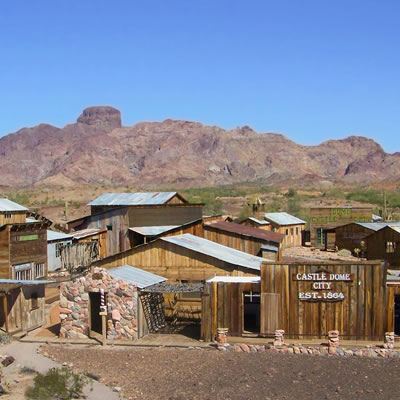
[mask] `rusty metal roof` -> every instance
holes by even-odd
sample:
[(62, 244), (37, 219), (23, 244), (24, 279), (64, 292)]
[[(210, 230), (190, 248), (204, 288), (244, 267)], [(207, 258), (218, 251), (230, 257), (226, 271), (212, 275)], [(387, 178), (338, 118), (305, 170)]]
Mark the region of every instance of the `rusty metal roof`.
[(307, 222), (296, 217), (285, 212), (274, 212), (272, 213), (265, 213), (265, 218), (270, 221), (279, 225), (283, 226), (288, 225), (293, 225), (304, 224)]
[(235, 265), (259, 271), (262, 263), (270, 260), (252, 255), (214, 242), (203, 238), (186, 233), (181, 235), (159, 238), (162, 240), (176, 245), (223, 261)]
[(263, 230), (258, 228), (230, 222), (224, 221), (221, 221), (204, 225), (205, 230), (208, 227), (220, 230), (234, 233), (245, 236), (259, 239), (270, 242), (281, 243), (284, 238), (284, 235), (279, 233)]
[(0, 200), (0, 212), (4, 212), (23, 211), (28, 211), (28, 209), (8, 199), (2, 198)]
[(178, 192), (137, 192), (135, 193), (105, 193), (101, 195), (87, 205), (92, 206), (128, 206), (151, 205), (162, 205), (166, 203), (174, 197)]

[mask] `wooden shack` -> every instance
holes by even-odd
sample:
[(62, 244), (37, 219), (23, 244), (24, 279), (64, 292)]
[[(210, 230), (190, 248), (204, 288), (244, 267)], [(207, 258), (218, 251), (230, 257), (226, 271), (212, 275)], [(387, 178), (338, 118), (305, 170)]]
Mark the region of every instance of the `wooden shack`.
[(0, 327), (11, 335), (23, 331), (27, 332), (46, 324), (45, 311), (45, 285), (51, 283), (51, 281), (19, 280), (0, 279), (0, 296), (2, 303), (0, 307)]
[(107, 257), (107, 229), (103, 228), (93, 229), (85, 229), (77, 231), (72, 232), (71, 235), (73, 239), (73, 243), (79, 243), (94, 242), (98, 243), (98, 248), (99, 258), (103, 258)]
[[(167, 278), (169, 283), (198, 284), (215, 275), (240, 276), (259, 276), (261, 263), (266, 260), (262, 258), (230, 248), (203, 238), (186, 233), (181, 235), (164, 237), (96, 262), (92, 265), (109, 269), (125, 265), (130, 265), (163, 277)], [(167, 309), (179, 308), (180, 315), (184, 315), (188, 318), (199, 319), (201, 307), (200, 292), (187, 295), (183, 294), (174, 299), (175, 296), (165, 296)], [(173, 302), (178, 301), (177, 307)]]
[(367, 257), (369, 260), (376, 259), (384, 260), (392, 266), (400, 268), (400, 226), (394, 226), (390, 225), (383, 228), (373, 233), (366, 238), (367, 250)]
[(28, 222), (26, 218), (27, 209), (7, 199), (0, 199), (0, 278), (24, 280), (43, 279), (47, 278), (47, 233), (48, 221), (38, 221)]
[[(375, 232), (387, 226), (389, 224), (385, 223), (376, 222), (364, 223), (354, 222), (346, 225), (339, 226), (333, 230), (334, 234), (334, 246), (338, 248), (339, 250), (343, 249), (347, 249), (353, 253), (356, 248), (361, 250), (363, 246), (361, 245), (362, 240), (366, 245), (366, 238)], [(373, 259), (379, 259), (378, 257)]]
[(302, 245), (302, 238), (303, 232), (305, 228), (306, 221), (300, 219), (296, 217), (285, 212), (274, 212), (272, 213), (265, 213), (264, 216), (265, 220), (270, 224), (269, 226), (271, 231), (280, 233), (285, 235), (282, 245), (283, 248), (292, 247), (298, 247)]
[(223, 245), (257, 256), (263, 256), (263, 250), (266, 254), (268, 246), (274, 247), (276, 251), (270, 251), (269, 254), (270, 259), (280, 261), (282, 254), (281, 243), (285, 240), (285, 235), (275, 232), (266, 231), (252, 227), (230, 222), (221, 221), (209, 224), (204, 224), (204, 238)]
[[(355, 222), (366, 223), (372, 222), (372, 217), (373, 209), (370, 207), (361, 207), (344, 206), (340, 207), (332, 206), (326, 206), (322, 207), (313, 207), (310, 209), (311, 213), (310, 226), (311, 246), (323, 249), (328, 248), (330, 249), (335, 247), (335, 241), (336, 241), (334, 229), (340, 226)], [(331, 234), (328, 239), (328, 230)]]
[(229, 328), (229, 335), (240, 336), (248, 334), (259, 336), (273, 336), (275, 329), (284, 329), (286, 337), (303, 339), (312, 338), (325, 338), (329, 330), (339, 330), (342, 339), (361, 340), (383, 340), (385, 332), (393, 331), (395, 322), (394, 309), (395, 297), (400, 289), (386, 285), (387, 267), (383, 263), (375, 261), (347, 264), (343, 262), (294, 264), (276, 263), (264, 263), (261, 268), (261, 277), (260, 282), (239, 281), (231, 282), (225, 280), (206, 282), (202, 299), (202, 338), (207, 341), (215, 339), (217, 328)]
[(89, 203), (92, 214), (69, 222), (68, 226), (70, 230), (96, 229), (103, 228), (107, 230), (107, 248), (106, 255), (108, 256), (125, 251), (133, 247), (144, 243), (143, 235), (136, 235), (133, 229), (145, 227), (178, 226), (200, 220), (202, 216), (203, 204), (191, 204), (178, 193), (174, 192), (157, 192), (153, 193), (106, 193)]

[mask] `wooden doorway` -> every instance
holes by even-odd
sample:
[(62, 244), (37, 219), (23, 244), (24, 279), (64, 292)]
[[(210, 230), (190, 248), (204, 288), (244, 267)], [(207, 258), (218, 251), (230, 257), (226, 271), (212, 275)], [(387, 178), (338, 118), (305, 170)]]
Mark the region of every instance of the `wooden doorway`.
[[(100, 314), (101, 308), (100, 310), (101, 300), (101, 294), (98, 292), (89, 292), (89, 326), (90, 336), (95, 336), (102, 335), (102, 319)], [(105, 298), (106, 303), (106, 294), (104, 294)]]
[(260, 292), (255, 292), (251, 291), (249, 292), (243, 292), (243, 333), (258, 334), (260, 333)]

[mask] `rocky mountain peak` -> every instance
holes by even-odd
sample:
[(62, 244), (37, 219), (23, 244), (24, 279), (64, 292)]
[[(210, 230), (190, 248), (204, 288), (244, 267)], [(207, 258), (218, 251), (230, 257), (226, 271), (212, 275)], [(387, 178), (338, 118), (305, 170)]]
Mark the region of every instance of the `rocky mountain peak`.
[(121, 115), (120, 111), (112, 107), (108, 106), (92, 106), (94, 107), (89, 107), (83, 110), (82, 114), (78, 117), (77, 122), (88, 125), (94, 125), (102, 128), (111, 130), (122, 126), (121, 121)]

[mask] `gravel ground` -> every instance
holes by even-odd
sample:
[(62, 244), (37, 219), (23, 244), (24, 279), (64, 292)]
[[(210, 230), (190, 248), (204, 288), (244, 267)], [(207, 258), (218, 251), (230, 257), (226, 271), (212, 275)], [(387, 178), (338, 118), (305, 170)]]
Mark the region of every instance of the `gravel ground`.
[(261, 353), (224, 353), (213, 350), (197, 350), (160, 348), (144, 349), (124, 347), (119, 348), (81, 347), (54, 345), (46, 345), (41, 349), (60, 362), (74, 363), (74, 368), (81, 372), (88, 371), (100, 376), (100, 381), (113, 387), (117, 386), (121, 388), (121, 399), (172, 399), (176, 400), (193, 399), (253, 399), (257, 400), (280, 399), (398, 399), (400, 395), (400, 359), (347, 358), (327, 356), (317, 356)]

